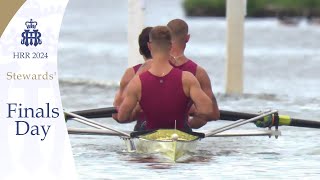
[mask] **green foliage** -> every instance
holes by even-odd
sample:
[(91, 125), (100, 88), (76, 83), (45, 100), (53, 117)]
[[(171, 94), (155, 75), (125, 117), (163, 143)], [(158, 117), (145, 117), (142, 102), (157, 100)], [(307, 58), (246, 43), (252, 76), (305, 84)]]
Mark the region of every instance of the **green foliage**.
[[(320, 17), (320, 0), (247, 0), (247, 15), (255, 17), (264, 16), (262, 17), (269, 16), (276, 16), (280, 14), (285, 14), (293, 16), (302, 16), (310, 14), (316, 14)], [(185, 9), (187, 15), (194, 16), (225, 16), (225, 12), (226, 0), (184, 0), (183, 5)]]
[(186, 13), (194, 16), (201, 15), (201, 14), (211, 16), (224, 16), (225, 14), (225, 1), (223, 0), (185, 0), (183, 3), (183, 5), (186, 11)]

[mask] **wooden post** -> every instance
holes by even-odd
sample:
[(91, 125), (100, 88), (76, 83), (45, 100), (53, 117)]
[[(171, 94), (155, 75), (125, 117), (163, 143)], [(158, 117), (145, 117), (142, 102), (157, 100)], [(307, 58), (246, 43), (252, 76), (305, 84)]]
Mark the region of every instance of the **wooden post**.
[(246, 12), (246, 0), (227, 0), (226, 10), (227, 26), (227, 48), (226, 79), (226, 94), (243, 94), (243, 53), (244, 47), (243, 49), (244, 39), (244, 20)]
[(131, 66), (144, 62), (143, 57), (140, 55), (139, 50), (138, 38), (140, 33), (144, 27), (144, 4), (143, 0), (128, 0), (128, 51), (128, 66)]

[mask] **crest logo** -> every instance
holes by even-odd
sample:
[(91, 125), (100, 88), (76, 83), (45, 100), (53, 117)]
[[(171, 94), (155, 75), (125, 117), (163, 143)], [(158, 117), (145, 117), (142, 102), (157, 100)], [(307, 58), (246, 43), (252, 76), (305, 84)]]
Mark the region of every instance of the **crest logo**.
[(27, 28), (27, 30), (26, 28), (22, 34), (22, 38), (21, 43), (23, 45), (29, 46), (30, 44), (31, 46), (34, 45), (34, 46), (41, 45), (42, 43), (41, 38), (40, 40), (41, 34), (36, 27), (38, 23), (37, 22), (30, 19), (30, 21), (27, 21), (25, 24)]

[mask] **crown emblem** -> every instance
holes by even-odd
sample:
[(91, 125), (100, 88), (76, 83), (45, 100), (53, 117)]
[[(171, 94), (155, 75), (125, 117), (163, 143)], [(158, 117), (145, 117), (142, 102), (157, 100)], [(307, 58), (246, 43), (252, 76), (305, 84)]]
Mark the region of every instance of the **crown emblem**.
[(26, 21), (25, 24), (28, 30), (29, 29), (36, 29), (37, 23), (36, 21), (32, 21), (32, 19), (29, 20), (31, 21)]
[(21, 44), (28, 46), (31, 45), (35, 46), (40, 45), (42, 44), (41, 35), (42, 35), (36, 27), (38, 23), (37, 22), (30, 19), (30, 21), (26, 21), (25, 24), (27, 28), (28, 29), (24, 29), (24, 33), (23, 31), (21, 35), (22, 37)]

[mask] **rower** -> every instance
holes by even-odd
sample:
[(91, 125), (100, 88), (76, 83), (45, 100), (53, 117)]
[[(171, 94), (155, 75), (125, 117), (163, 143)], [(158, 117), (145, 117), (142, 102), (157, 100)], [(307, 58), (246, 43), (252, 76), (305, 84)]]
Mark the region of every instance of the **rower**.
[[(186, 43), (190, 40), (190, 34), (188, 34), (188, 24), (184, 21), (180, 19), (175, 19), (168, 22), (167, 27), (171, 30), (172, 36), (172, 45), (171, 56), (170, 61), (171, 65), (184, 71), (190, 72), (196, 77), (200, 84), (201, 88), (212, 101), (213, 105), (213, 109), (214, 115), (211, 120), (216, 120), (220, 118), (220, 114), (217, 102), (215, 97), (212, 91), (211, 83), (208, 75), (204, 68), (203, 68), (184, 55), (184, 51), (186, 47)], [(207, 120), (201, 120), (201, 118), (194, 115), (190, 118), (189, 125), (193, 128), (199, 128), (206, 124)], [(194, 114), (194, 107), (191, 107), (190, 114)], [(198, 121), (192, 121), (192, 119), (197, 117)], [(198, 122), (198, 124), (193, 124), (190, 122)]]
[(135, 77), (131, 80), (126, 88), (123, 101), (118, 109), (118, 115), (117, 113), (118, 122), (122, 123), (132, 120), (139, 111), (135, 108), (137, 103), (139, 103), (146, 117), (146, 129), (148, 130), (164, 128), (174, 129), (176, 121), (176, 128), (180, 130), (191, 130), (189, 126), (186, 118), (188, 115), (190, 100), (192, 100), (195, 106), (195, 115), (203, 120), (208, 120), (213, 119), (216, 115), (213, 111), (213, 105), (211, 99), (202, 91), (199, 83), (195, 77), (190, 72), (184, 71), (174, 68), (169, 62), (171, 48), (172, 46), (170, 30), (165, 26), (157, 26), (152, 29), (150, 33), (150, 41), (148, 44), (153, 60), (151, 68), (147, 71)]
[[(149, 41), (149, 34), (152, 28), (153, 27), (147, 27), (142, 30), (142, 31), (139, 36), (138, 43), (139, 41), (139, 51), (141, 55), (142, 55), (145, 62), (144, 64), (138, 64), (134, 66), (127, 69), (121, 79), (120, 83), (120, 87), (118, 91), (115, 96), (115, 98), (113, 104), (115, 106), (120, 106), (120, 105), (123, 100), (123, 93), (128, 84), (135, 74), (138, 74), (145, 71), (145, 69), (149, 67), (152, 57), (149, 49), (147, 44)], [(138, 131), (141, 127), (145, 119), (144, 116), (143, 112), (140, 112), (136, 118), (137, 122), (134, 128), (135, 131)], [(113, 118), (115, 119), (118, 117), (115, 115), (113, 115)]]

